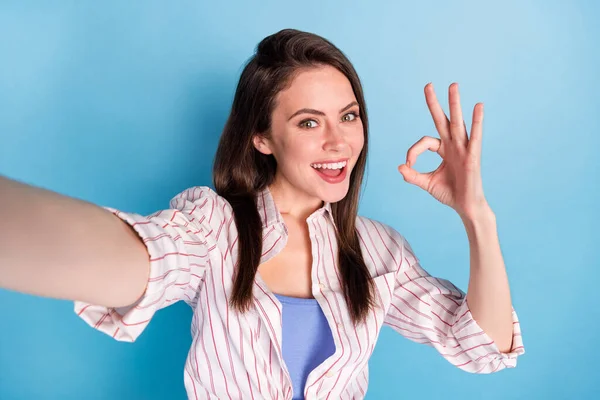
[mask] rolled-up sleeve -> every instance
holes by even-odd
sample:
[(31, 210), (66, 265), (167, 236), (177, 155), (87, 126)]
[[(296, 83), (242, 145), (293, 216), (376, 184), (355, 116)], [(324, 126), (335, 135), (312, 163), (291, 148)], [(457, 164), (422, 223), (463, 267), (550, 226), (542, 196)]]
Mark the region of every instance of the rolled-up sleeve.
[(524, 353), (519, 321), (516, 313), (513, 308), (512, 317), (513, 324), (512, 349), (506, 353), (500, 352), (496, 344), (476, 322), (470, 312), (465, 293), (447, 280), (433, 277), (422, 268), (410, 245), (399, 233), (402, 245), (402, 257), (395, 275), (395, 284), (391, 304), (385, 318), (384, 323), (408, 339), (434, 347), (445, 359), (457, 367), (471, 373), (490, 373), (516, 366), (518, 356)]
[(200, 288), (206, 273), (208, 264), (209, 239), (216, 198), (216, 194), (208, 187), (194, 187), (183, 192), (171, 200), (170, 209), (160, 211), (148, 216), (144, 216), (133, 213), (125, 213), (109, 207), (104, 207), (131, 226), (137, 233), (147, 248), (150, 262), (150, 272), (145, 292), (134, 304), (125, 307), (113, 308), (76, 301), (74, 307), (76, 313), (90, 326), (119, 340), (133, 342), (143, 331), (157, 310), (168, 306), (180, 300), (195, 306)]

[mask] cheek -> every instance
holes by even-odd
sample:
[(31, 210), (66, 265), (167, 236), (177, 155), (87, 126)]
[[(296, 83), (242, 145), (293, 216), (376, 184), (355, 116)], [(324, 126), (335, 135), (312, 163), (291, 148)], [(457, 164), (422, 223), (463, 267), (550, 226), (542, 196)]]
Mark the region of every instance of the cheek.
[(301, 162), (305, 162), (307, 161), (312, 162), (314, 157), (319, 151), (320, 147), (320, 143), (318, 138), (302, 137), (297, 140), (286, 143), (284, 156), (286, 156), (290, 159)]
[(364, 145), (364, 133), (361, 126), (360, 130), (359, 130), (353, 134), (349, 140), (349, 143), (353, 150), (353, 151), (357, 158)]
[(287, 171), (291, 173), (294, 171), (301, 171), (307, 165), (314, 161), (314, 156), (318, 151), (318, 143), (308, 140), (301, 140), (297, 141), (288, 141), (280, 144), (277, 155), (278, 163), (282, 171)]

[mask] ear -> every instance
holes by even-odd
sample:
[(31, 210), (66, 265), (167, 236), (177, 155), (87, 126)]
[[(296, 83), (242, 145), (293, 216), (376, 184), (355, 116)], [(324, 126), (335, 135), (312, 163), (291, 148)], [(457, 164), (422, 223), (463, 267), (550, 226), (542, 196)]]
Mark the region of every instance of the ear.
[(267, 155), (272, 154), (272, 151), (270, 147), (270, 143), (268, 139), (262, 135), (257, 134), (253, 136), (253, 144), (256, 149), (260, 152)]

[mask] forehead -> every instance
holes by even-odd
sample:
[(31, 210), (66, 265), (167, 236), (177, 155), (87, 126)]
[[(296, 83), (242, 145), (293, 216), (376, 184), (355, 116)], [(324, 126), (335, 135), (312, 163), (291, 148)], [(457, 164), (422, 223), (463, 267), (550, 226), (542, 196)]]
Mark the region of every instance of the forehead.
[(295, 76), (288, 87), (279, 93), (277, 97), (275, 112), (279, 111), (286, 114), (293, 114), (297, 109), (304, 108), (313, 108), (328, 113), (328, 112), (337, 113), (340, 109), (356, 99), (350, 82), (345, 75), (333, 67), (329, 66), (320, 66), (299, 71)]

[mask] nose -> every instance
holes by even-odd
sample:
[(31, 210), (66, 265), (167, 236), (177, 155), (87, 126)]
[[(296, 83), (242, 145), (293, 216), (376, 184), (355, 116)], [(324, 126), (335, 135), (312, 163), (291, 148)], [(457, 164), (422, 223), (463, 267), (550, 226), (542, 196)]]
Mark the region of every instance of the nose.
[(324, 133), (324, 144), (323, 148), (327, 151), (336, 151), (340, 152), (344, 150), (347, 143), (341, 128), (337, 126), (333, 126), (326, 129)]

